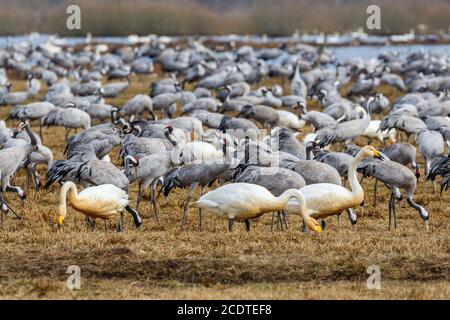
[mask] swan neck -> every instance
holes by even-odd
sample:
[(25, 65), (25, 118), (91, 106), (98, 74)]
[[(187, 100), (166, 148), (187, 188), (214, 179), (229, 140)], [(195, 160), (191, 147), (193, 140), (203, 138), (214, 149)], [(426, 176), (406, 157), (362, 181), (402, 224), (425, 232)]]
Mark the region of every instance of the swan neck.
[(349, 171), (348, 174), (351, 190), (354, 195), (356, 195), (363, 194), (363, 190), (358, 180), (357, 173), (357, 168), (358, 166), (362, 161), (365, 157), (362, 149), (355, 157), (352, 161), (349, 167)]
[(70, 203), (76, 203), (78, 199), (77, 194), (77, 189), (76, 185), (72, 182), (66, 182), (62, 187), (60, 193), (60, 200), (59, 211), (61, 215), (65, 218), (67, 214), (67, 196), (69, 199)]

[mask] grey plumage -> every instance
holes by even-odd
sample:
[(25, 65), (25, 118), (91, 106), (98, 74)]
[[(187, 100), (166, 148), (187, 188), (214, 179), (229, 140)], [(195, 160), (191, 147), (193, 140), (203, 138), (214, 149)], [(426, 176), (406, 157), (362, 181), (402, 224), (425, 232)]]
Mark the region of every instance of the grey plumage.
[(429, 180), (435, 181), (435, 180), (437, 176), (441, 176), (442, 177), (441, 186), (441, 192), (445, 190), (445, 191), (448, 190), (450, 183), (450, 155), (446, 157), (442, 156), (436, 158), (430, 169), (426, 179)]
[(92, 185), (112, 184), (117, 187), (126, 191), (128, 190), (129, 181), (125, 174), (115, 166), (109, 162), (103, 160), (99, 160), (96, 156), (93, 146), (89, 144), (85, 145), (80, 145), (74, 150), (70, 159), (66, 160), (55, 160), (50, 166), (47, 172), (47, 181), (45, 187), (46, 188), (50, 187), (53, 183), (58, 182), (73, 181), (71, 182), (77, 183), (82, 182), (85, 186)]

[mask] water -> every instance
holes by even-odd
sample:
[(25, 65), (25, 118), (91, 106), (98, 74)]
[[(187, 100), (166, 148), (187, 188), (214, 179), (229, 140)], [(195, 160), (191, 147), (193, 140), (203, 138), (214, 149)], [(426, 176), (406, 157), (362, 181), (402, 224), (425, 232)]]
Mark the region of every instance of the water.
[[(450, 55), (450, 44), (430, 44), (424, 45), (410, 44), (398, 45), (382, 44), (387, 42), (388, 37), (381, 37), (372, 36), (364, 38), (365, 42), (373, 45), (350, 45), (338, 47), (328, 47), (328, 49), (334, 52), (339, 61), (344, 61), (348, 59), (359, 57), (365, 59), (369, 59), (376, 58), (380, 53), (392, 50), (395, 50), (405, 54), (421, 49), (435, 51), (442, 51)], [(63, 38), (42, 34), (30, 34), (30, 35), (7, 37), (0, 37), (0, 48), (5, 47), (8, 43), (17, 44), (26, 41), (30, 41), (35, 45), (43, 44), (49, 40), (58, 45), (63, 45), (72, 46), (85, 43), (86, 38), (82, 37), (71, 37)], [(219, 42), (239, 41), (250, 41), (254, 43), (265, 43), (272, 42), (279, 43), (297, 41), (309, 43), (320, 43), (323, 39), (318, 35), (302, 36), (297, 38), (293, 37), (285, 37), (269, 38), (261, 36), (248, 36), (229, 35), (225, 36), (199, 37), (187, 37), (190, 38), (212, 39)], [(91, 42), (98, 43), (109, 43), (122, 44), (126, 45), (135, 43), (140, 38), (134, 37), (94, 37)], [(351, 34), (333, 38), (331, 35), (328, 39), (328, 43), (333, 44), (342, 44), (353, 39)], [(183, 37), (166, 37), (166, 41), (175, 41)], [(148, 41), (154, 35), (143, 39)]]
[(359, 57), (366, 59), (376, 58), (380, 53), (388, 51), (398, 51), (401, 53), (407, 54), (420, 49), (434, 51), (432, 52), (441, 51), (447, 53), (447, 55), (450, 55), (450, 45), (423, 45), (411, 44), (409, 45), (394, 45), (372, 46), (349, 46), (343, 47), (329, 48), (330, 51), (334, 52), (336, 56), (339, 61), (344, 61), (348, 59)]

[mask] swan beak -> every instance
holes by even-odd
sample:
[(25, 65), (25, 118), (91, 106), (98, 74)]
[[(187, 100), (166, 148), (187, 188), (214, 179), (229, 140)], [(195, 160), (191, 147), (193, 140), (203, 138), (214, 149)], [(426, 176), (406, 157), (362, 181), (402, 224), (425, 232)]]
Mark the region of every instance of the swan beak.
[(59, 227), (61, 227), (64, 219), (62, 215), (59, 215), (58, 218), (57, 222)]
[(373, 152), (374, 157), (377, 159), (381, 160), (381, 161), (385, 160), (385, 159), (381, 153), (377, 150), (375, 149)]
[(314, 227), (314, 231), (318, 233), (321, 233), (323, 229), (322, 229), (321, 225), (317, 225)]

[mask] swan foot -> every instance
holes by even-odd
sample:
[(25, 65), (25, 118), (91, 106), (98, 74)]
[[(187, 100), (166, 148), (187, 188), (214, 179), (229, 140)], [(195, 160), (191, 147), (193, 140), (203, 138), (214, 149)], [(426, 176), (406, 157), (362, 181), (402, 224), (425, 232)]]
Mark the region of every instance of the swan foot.
[(231, 232), (232, 232), (234, 221), (234, 219), (228, 219), (228, 231)]
[(246, 231), (249, 232), (250, 230), (250, 220), (247, 219), (243, 222), (245, 223)]

